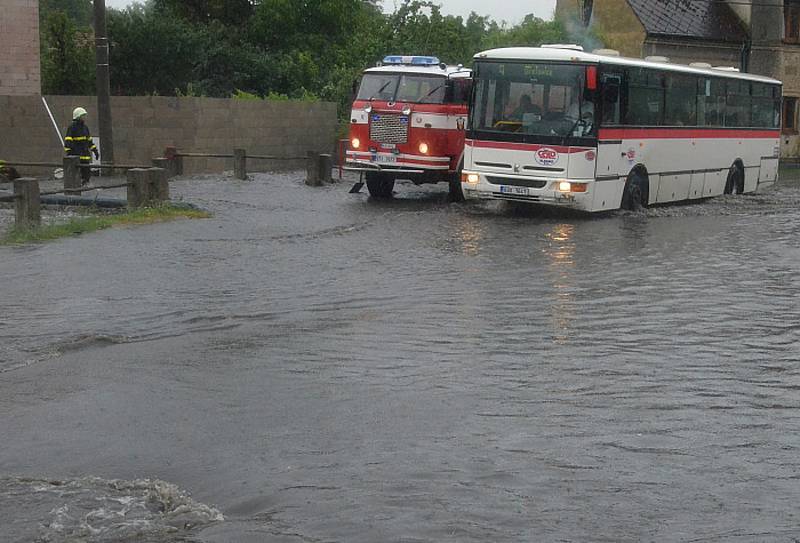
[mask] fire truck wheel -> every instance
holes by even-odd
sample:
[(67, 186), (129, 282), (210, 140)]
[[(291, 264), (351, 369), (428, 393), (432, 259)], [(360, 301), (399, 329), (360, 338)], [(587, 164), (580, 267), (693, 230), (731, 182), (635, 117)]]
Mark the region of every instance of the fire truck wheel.
[(385, 175), (369, 172), (366, 175), (366, 182), (368, 190), (371, 196), (375, 198), (391, 198), (394, 185), (394, 179)]
[(460, 174), (458, 176), (453, 178), (449, 179), (449, 195), (450, 201), (455, 202), (460, 202), (464, 201), (464, 195), (462, 189), (461, 183)]

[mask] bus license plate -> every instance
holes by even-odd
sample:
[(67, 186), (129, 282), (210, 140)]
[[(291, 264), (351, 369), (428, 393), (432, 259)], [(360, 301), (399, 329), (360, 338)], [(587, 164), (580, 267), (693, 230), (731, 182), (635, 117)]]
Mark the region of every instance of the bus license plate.
[(500, 193), (504, 194), (508, 194), (524, 196), (529, 196), (529, 189), (525, 187), (512, 186), (500, 185)]
[(374, 161), (372, 162), (385, 163), (395, 163), (397, 159), (396, 160), (396, 156), (392, 155), (373, 155), (372, 160)]

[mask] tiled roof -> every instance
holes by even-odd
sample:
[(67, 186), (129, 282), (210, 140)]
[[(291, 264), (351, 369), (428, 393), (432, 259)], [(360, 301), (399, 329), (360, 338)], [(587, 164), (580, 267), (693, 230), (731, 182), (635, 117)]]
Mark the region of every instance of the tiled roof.
[(729, 6), (720, 0), (627, 0), (649, 35), (680, 37), (717, 41), (743, 43), (747, 38), (747, 30)]

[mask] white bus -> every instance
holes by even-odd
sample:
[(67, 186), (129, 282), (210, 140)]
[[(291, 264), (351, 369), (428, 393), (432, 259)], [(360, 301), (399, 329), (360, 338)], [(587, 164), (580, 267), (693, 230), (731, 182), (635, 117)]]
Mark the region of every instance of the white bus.
[(607, 54), (590, 54), (575, 46), (543, 46), (539, 48), (510, 48), (487, 51), (475, 56), (474, 83), (466, 140), (462, 187), (466, 199), (495, 199), (563, 206), (590, 212), (619, 209), (635, 209), (652, 204), (752, 192), (773, 184), (778, 179), (781, 81), (739, 72), (732, 68), (712, 68), (709, 64), (678, 65), (658, 56), (643, 60), (622, 58), (607, 50)]

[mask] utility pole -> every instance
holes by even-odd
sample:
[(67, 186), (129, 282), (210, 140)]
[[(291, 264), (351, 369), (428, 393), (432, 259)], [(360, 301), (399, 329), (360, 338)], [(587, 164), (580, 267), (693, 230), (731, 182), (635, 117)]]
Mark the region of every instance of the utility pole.
[(582, 8), (581, 13), (581, 21), (586, 28), (590, 25), (593, 9), (593, 0), (583, 0)]
[(105, 0), (94, 0), (94, 22), (96, 53), (96, 77), (97, 99), (101, 159), (103, 164), (114, 164), (114, 154), (110, 92), (109, 48), (106, 27), (106, 13)]

